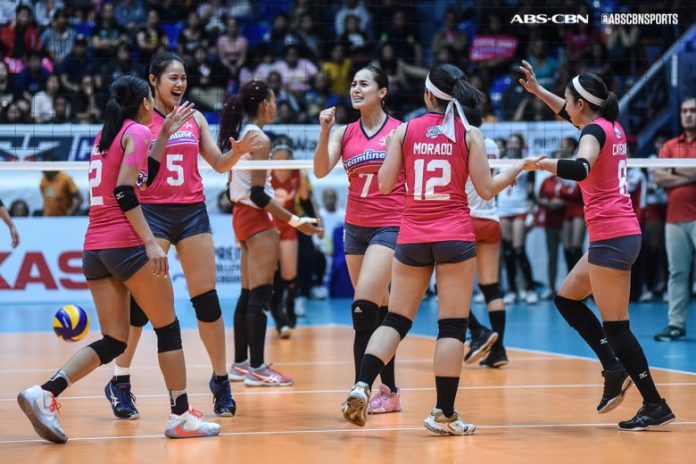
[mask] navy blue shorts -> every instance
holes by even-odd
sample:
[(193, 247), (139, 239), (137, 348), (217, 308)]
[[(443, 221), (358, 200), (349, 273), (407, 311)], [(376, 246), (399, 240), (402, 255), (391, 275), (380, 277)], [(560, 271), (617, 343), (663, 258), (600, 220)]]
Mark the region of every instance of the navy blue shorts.
[(204, 202), (192, 204), (141, 204), (146, 219), (155, 237), (165, 239), (175, 245), (180, 241), (188, 237), (204, 233), (212, 233), (209, 218), (205, 204)]
[(346, 223), (344, 230), (344, 253), (347, 255), (364, 255), (367, 249), (371, 245), (381, 245), (389, 248), (393, 250), (396, 248), (396, 243), (399, 230), (399, 226), (369, 227), (365, 227), (353, 225)]
[(476, 249), (475, 242), (461, 241), (444, 241), (442, 242), (404, 244), (398, 244), (396, 250), (394, 257), (402, 263), (411, 266), (430, 266), (436, 263), (441, 264), (457, 263), (476, 257)]
[(82, 262), (83, 272), (87, 280), (93, 280), (105, 278), (112, 276), (123, 282), (127, 281), (131, 277), (150, 261), (147, 256), (143, 245), (133, 247), (108, 249), (98, 250), (83, 250)]
[(591, 264), (612, 269), (626, 271), (631, 269), (639, 254), (642, 242), (642, 235), (629, 235), (590, 243), (588, 254), (588, 262)]

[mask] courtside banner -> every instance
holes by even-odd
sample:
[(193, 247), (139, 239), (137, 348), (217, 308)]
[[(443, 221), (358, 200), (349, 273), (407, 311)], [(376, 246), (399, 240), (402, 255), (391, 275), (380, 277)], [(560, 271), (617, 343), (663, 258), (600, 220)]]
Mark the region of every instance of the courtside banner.
[[(57, 303), (78, 303), (92, 301), (82, 270), (82, 245), (88, 221), (88, 217), (31, 217), (13, 219), (20, 235), (20, 245), (15, 249), (10, 248), (9, 235), (4, 227), (0, 227), (0, 304), (36, 302)], [(230, 215), (212, 215), (210, 219), (214, 236), (217, 278), (217, 290), (222, 298), (236, 298), (240, 292), (239, 251), (235, 242)], [(173, 246), (169, 253), (170, 275), (174, 285), (175, 298), (190, 299), (181, 267)]]

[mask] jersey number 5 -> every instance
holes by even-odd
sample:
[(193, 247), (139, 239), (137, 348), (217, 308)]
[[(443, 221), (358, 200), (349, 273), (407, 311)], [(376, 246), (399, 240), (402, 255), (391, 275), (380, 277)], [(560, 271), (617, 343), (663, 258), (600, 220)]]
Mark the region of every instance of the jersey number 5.
[(183, 185), (184, 181), (184, 171), (181, 162), (183, 162), (183, 154), (167, 154), (166, 164), (169, 174), (166, 179), (167, 183), (171, 186), (178, 186)]
[[(451, 181), (451, 166), (448, 160), (442, 159), (435, 159), (428, 161), (427, 166), (424, 159), (417, 159), (414, 164), (415, 170), (415, 179), (413, 191), (414, 200), (448, 200), (451, 194), (445, 193), (435, 193), (435, 188), (449, 185)], [(423, 187), (425, 172), (434, 173), (440, 171), (439, 176), (432, 176), (426, 180), (424, 188)]]

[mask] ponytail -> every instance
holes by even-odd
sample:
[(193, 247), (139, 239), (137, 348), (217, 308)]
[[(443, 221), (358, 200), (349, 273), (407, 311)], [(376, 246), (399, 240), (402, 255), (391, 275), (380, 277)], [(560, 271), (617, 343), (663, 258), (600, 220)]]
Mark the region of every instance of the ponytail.
[(219, 126), (218, 139), (218, 145), (221, 151), (226, 151), (230, 149), (229, 137), (237, 138), (239, 137), (245, 118), (257, 116), (259, 105), (271, 95), (271, 89), (265, 81), (254, 79), (241, 86), (238, 94), (233, 96), (229, 97), (223, 109)]
[(617, 96), (612, 92), (608, 90), (606, 85), (600, 77), (592, 73), (585, 73), (578, 76), (579, 82), (585, 92), (589, 92), (593, 96), (603, 100), (602, 104), (598, 105), (589, 101), (580, 94), (573, 84), (572, 80), (567, 84), (567, 88), (576, 100), (583, 99), (591, 109), (603, 118), (614, 123), (618, 119), (619, 113), (619, 109)]
[(486, 99), (485, 95), (480, 91), (467, 82), (466, 76), (463, 76), (455, 81), (451, 93), (452, 96), (457, 99), (462, 106), (468, 108), (478, 108)]
[[(429, 79), (437, 88), (453, 97), (465, 108), (478, 108), (486, 99), (485, 95), (469, 83), (465, 74), (456, 66), (446, 63), (436, 65), (429, 71)], [(446, 107), (449, 102), (436, 97), (439, 106)]]
[(104, 115), (104, 121), (98, 146), (99, 152), (106, 152), (113, 142), (116, 136), (121, 129), (126, 119), (136, 119), (142, 101), (150, 95), (149, 86), (143, 79), (128, 75), (124, 75), (115, 80), (110, 87), (110, 97), (107, 103)]
[(614, 92), (609, 91), (603, 103), (599, 109), (599, 114), (604, 118), (614, 123), (618, 118), (619, 114), (619, 108), (618, 101), (617, 97)]

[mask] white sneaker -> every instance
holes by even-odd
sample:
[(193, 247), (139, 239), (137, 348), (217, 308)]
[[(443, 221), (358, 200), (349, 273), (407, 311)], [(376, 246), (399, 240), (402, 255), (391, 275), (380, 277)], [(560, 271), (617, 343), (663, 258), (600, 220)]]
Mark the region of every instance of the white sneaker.
[(553, 290), (547, 289), (541, 294), (540, 298), (543, 300), (548, 300), (553, 298), (554, 294)]
[(363, 382), (357, 382), (351, 391), (347, 399), (342, 406), (342, 412), (344, 419), (348, 422), (361, 427), (365, 425), (369, 404), (370, 390), (369, 386)]
[(311, 294), (313, 299), (315, 299), (322, 300), (327, 298), (328, 294), (326, 287), (322, 286), (314, 286), (311, 290)]
[(485, 298), (483, 294), (484, 293), (478, 293), (474, 296), (473, 301), (474, 303), (481, 304), (485, 302)]
[(220, 424), (205, 421), (201, 412), (191, 408), (190, 410), (181, 415), (170, 414), (167, 423), (165, 431), (165, 436), (172, 438), (183, 438), (204, 437), (217, 436), (220, 432)]
[(433, 408), (430, 414), (423, 423), (426, 429), (427, 429), (434, 433), (442, 435), (469, 435), (473, 434), (476, 428), (475, 425), (466, 423), (460, 420), (456, 411), (454, 412), (453, 416), (449, 418), (445, 416), (441, 410), (437, 408)]
[(532, 290), (533, 291), (527, 291), (525, 296), (525, 300), (527, 304), (537, 304), (539, 300), (538, 296), (536, 292)]
[(27, 416), (38, 435), (48, 441), (61, 444), (67, 442), (68, 438), (62, 429), (58, 417), (58, 413), (60, 405), (52, 393), (42, 389), (39, 385), (35, 385), (22, 391), (18, 394), (17, 400), (21, 409)]
[(504, 297), (503, 299), (505, 304), (512, 304), (516, 302), (517, 296), (514, 292), (508, 292)]
[(295, 315), (298, 317), (302, 317), (306, 315), (306, 310), (305, 306), (306, 302), (306, 297), (298, 296), (300, 297), (296, 297), (295, 302)]
[(649, 290), (644, 291), (639, 298), (639, 302), (648, 302), (653, 300), (654, 298), (654, 294)]

